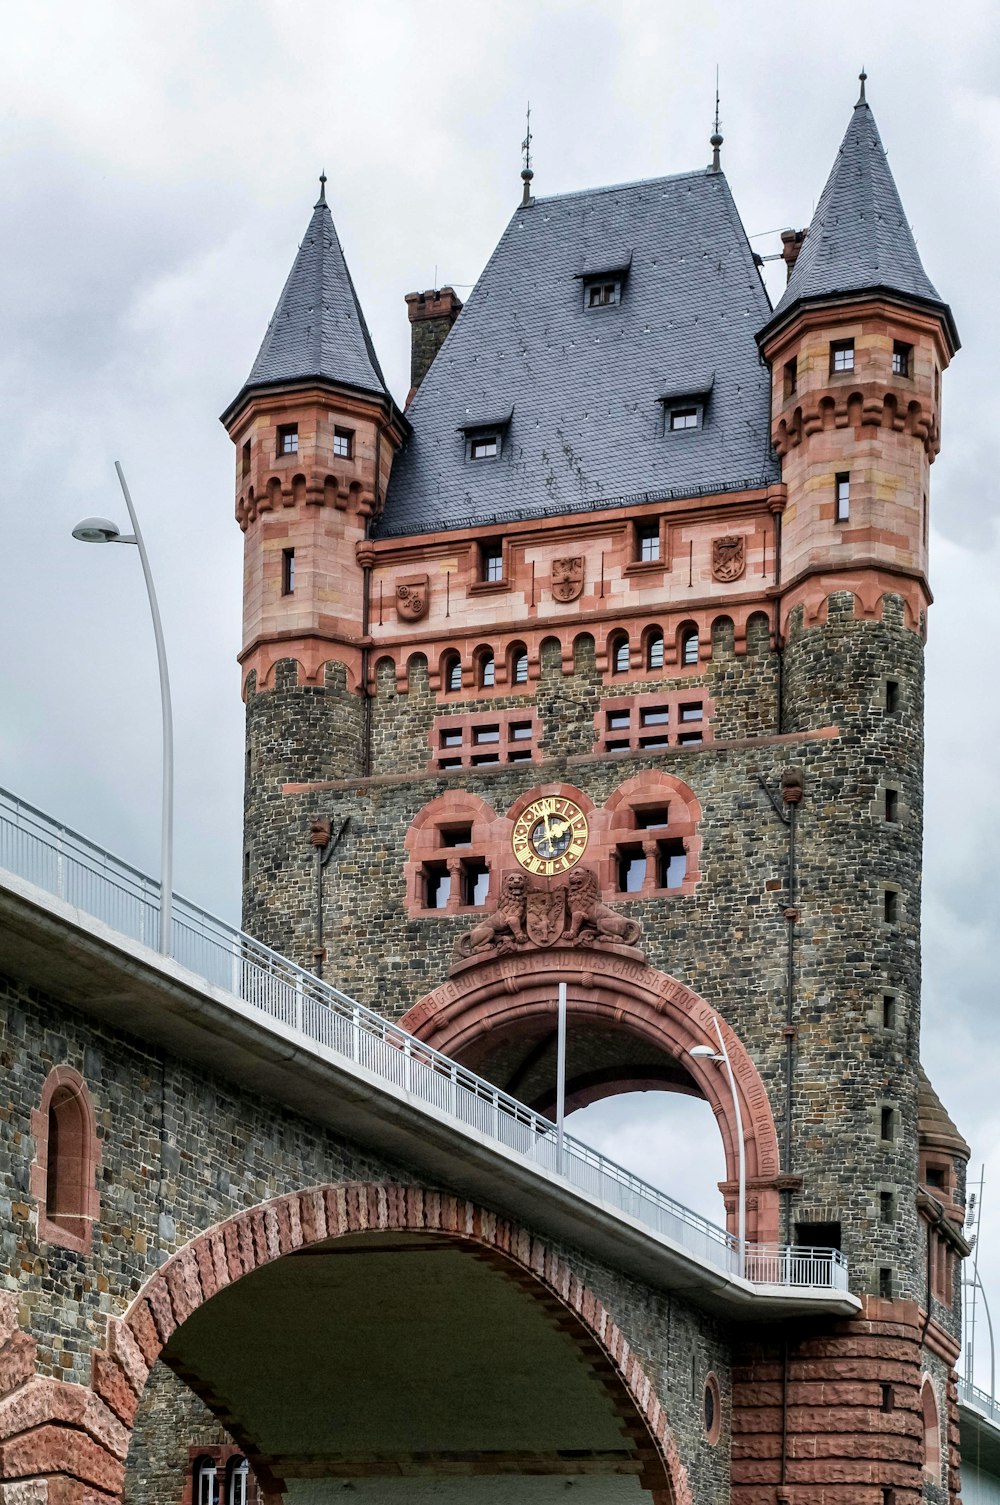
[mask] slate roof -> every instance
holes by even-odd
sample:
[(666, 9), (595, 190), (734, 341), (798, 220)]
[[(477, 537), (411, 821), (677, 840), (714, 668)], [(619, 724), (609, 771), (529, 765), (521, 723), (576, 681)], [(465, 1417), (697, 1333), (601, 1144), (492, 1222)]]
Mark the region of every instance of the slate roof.
[(784, 314), (802, 302), (865, 291), (885, 290), (934, 306), (943, 312), (958, 345), (950, 312), (925, 272), (886, 157), (872, 110), (862, 96), (854, 108), (850, 122), (785, 291), (765, 329), (781, 322)]
[(325, 197), (321, 192), (271, 321), (240, 397), (249, 389), (281, 382), (309, 379), (323, 380), (384, 396), (389, 395)]
[[(765, 484), (780, 477), (769, 439), (769, 379), (753, 337), (771, 308), (725, 178), (699, 172), (538, 200), (518, 209), (406, 413), (413, 431), (392, 469), (380, 536), (453, 528), (615, 505), (630, 500)], [(511, 413), (499, 460), (467, 461), (463, 427), (482, 414)], [(706, 393), (703, 428), (664, 433), (664, 395)], [(582, 278), (590, 269), (619, 268), (624, 278), (621, 304), (585, 310)]]

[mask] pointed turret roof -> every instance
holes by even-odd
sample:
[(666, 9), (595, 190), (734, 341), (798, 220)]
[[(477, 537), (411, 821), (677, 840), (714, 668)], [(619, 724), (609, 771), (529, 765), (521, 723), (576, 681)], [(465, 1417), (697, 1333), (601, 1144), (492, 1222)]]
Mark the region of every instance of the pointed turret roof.
[(865, 91), (863, 74), (861, 93), (789, 281), (763, 334), (782, 321), (789, 311), (802, 303), (864, 293), (884, 292), (932, 306), (942, 316), (957, 349), (958, 338), (951, 312), (924, 271)]
[(389, 395), (326, 200), (325, 175), (320, 179), (321, 191), (289, 275), (259, 351), (237, 403), (248, 390), (285, 382), (315, 379), (385, 396)]

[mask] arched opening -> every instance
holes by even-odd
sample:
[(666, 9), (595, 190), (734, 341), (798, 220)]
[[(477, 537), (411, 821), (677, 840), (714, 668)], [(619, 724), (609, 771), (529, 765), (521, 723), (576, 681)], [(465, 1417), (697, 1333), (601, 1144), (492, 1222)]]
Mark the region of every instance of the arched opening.
[[(554, 1116), (556, 1095), (558, 984), (565, 981), (568, 989), (566, 1114), (628, 1095), (624, 1106), (609, 1106), (569, 1126), (585, 1143), (600, 1135), (604, 1151), (622, 1164), (621, 1144), (647, 1134), (643, 1164), (628, 1166), (683, 1203), (697, 1183), (699, 1211), (733, 1233), (737, 1230), (738, 1155), (737, 1116), (727, 1072), (717, 1061), (691, 1053), (696, 1046), (717, 1045), (716, 1013), (693, 992), (655, 969), (637, 964), (623, 968), (617, 958), (592, 950), (570, 966), (565, 952), (534, 950), (505, 960), (503, 978), (488, 965), (471, 965), (416, 1005), (401, 1021), (404, 1027), (546, 1116)], [(747, 1238), (764, 1243), (780, 1241), (777, 1136), (768, 1096), (751, 1057), (730, 1027), (720, 1021), (733, 1068), (743, 1127), (747, 1185)], [(681, 1176), (686, 1131), (703, 1137), (710, 1129), (713, 1142), (699, 1168), (691, 1160), (689, 1182)], [(672, 1125), (663, 1092), (688, 1096), (702, 1101)], [(661, 1124), (659, 1140), (649, 1129), (651, 1119)], [(713, 1194), (708, 1177), (720, 1170)]]
[(443, 657), (441, 674), (442, 688), (448, 693), (456, 693), (462, 690), (462, 668), (460, 656), (457, 652), (449, 652)]
[(921, 1391), (921, 1412), (923, 1432), (923, 1465), (925, 1476), (934, 1482), (940, 1482), (941, 1468), (941, 1440), (939, 1414), (934, 1383), (929, 1375), (925, 1375)]
[(644, 635), (644, 658), (646, 670), (658, 670), (664, 668), (664, 635), (660, 627), (648, 628)]
[(522, 643), (516, 642), (509, 647), (508, 654), (508, 675), (509, 683), (513, 685), (523, 685), (528, 683), (529, 673), (529, 658), (526, 646)]
[(628, 674), (630, 667), (630, 648), (628, 636), (620, 633), (613, 636), (609, 645), (609, 656), (612, 673), (617, 674)]
[(493, 688), (495, 684), (495, 656), (491, 648), (485, 647), (476, 650), (475, 658), (477, 686), (481, 688)]
[[(242, 1505), (232, 1445), (250, 1464), (250, 1505), (255, 1487), (299, 1505), (313, 1505), (348, 1487), (371, 1502), (440, 1500), (449, 1505), (526, 1498), (533, 1505), (559, 1505), (572, 1486), (597, 1505), (691, 1505), (692, 1498), (660, 1398), (609, 1312), (559, 1257), (535, 1238), (472, 1204), (421, 1187), (346, 1182), (289, 1195), (234, 1217), (199, 1237), (149, 1280), (124, 1319), (112, 1319), (108, 1352), (95, 1356), (98, 1377), (127, 1354), (129, 1381), (141, 1391), (125, 1473), (124, 1502), (151, 1497), (176, 1474), (178, 1449), (194, 1458), (190, 1505)], [(254, 1361), (248, 1362), (245, 1337), (252, 1333)], [(152, 1461), (166, 1478), (149, 1477)]]

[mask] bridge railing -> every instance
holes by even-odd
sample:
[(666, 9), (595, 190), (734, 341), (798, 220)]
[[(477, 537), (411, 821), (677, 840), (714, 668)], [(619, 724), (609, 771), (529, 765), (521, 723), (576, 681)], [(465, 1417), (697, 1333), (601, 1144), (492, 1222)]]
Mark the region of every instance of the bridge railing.
[[(175, 894), (172, 958), (214, 986), (234, 994), (257, 1012), (354, 1061), (374, 1075), (571, 1183), (579, 1191), (628, 1215), (676, 1243), (702, 1262), (731, 1274), (741, 1273), (738, 1242), (728, 1233), (569, 1134), (558, 1137), (557, 1126), (511, 1096), (244, 933)], [(159, 941), (159, 885), (152, 879), (15, 796), (0, 789), (0, 866), (99, 920), (120, 933), (155, 949)], [(839, 1251), (748, 1244), (743, 1265), (746, 1277), (755, 1283), (848, 1290), (847, 1266)]]
[(957, 1385), (959, 1401), (967, 1404), (989, 1417), (996, 1425), (1000, 1426), (1000, 1401), (989, 1393), (959, 1377)]

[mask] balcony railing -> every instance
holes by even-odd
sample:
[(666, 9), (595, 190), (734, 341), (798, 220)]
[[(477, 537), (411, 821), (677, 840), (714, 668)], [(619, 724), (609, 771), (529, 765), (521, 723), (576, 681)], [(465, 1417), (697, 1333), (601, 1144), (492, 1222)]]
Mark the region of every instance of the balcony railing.
[[(728, 1274), (739, 1275), (741, 1262), (737, 1241), (728, 1233), (572, 1136), (564, 1134), (561, 1155), (556, 1126), (508, 1094), (240, 931), (175, 894), (172, 945), (173, 960), (216, 987), (235, 995), (259, 1014), (364, 1067), (376, 1077), (566, 1181), (581, 1193), (634, 1219), (678, 1245), (697, 1260)], [(159, 938), (159, 885), (152, 879), (26, 803), (0, 789), (0, 866), (137, 942), (156, 950)], [(744, 1263), (745, 1278), (756, 1284), (847, 1291), (849, 1272), (837, 1250), (747, 1244)]]
[(989, 1393), (959, 1378), (957, 1387), (959, 1401), (986, 1415), (993, 1423), (1000, 1427), (1000, 1402)]

